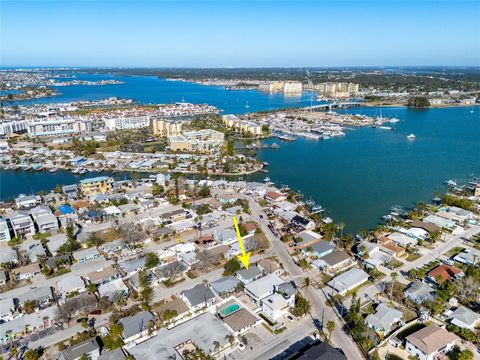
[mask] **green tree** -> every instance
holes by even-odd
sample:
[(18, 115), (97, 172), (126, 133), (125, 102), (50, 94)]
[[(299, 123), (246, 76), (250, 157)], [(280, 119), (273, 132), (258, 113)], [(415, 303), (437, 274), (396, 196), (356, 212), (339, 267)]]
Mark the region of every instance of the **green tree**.
[(160, 260), (158, 256), (154, 253), (147, 253), (145, 259), (145, 267), (146, 269), (150, 269), (156, 267), (160, 262)]
[(335, 322), (333, 320), (329, 320), (326, 325), (327, 330), (329, 334), (328, 337), (328, 342), (330, 342), (332, 332), (334, 331), (335, 327)]
[(233, 257), (226, 262), (224, 266), (224, 270), (223, 275), (226, 276), (232, 275), (236, 273), (241, 268), (241, 264), (237, 258), (235, 257)]
[(291, 311), (293, 315), (298, 316), (302, 316), (309, 312), (311, 307), (310, 302), (299, 293), (298, 292), (295, 296), (295, 300), (294, 307)]
[(108, 335), (102, 338), (104, 345), (107, 349), (111, 350), (122, 347), (123, 345), (122, 337), (123, 333), (123, 328), (122, 324), (118, 323), (116, 323), (110, 327), (110, 331)]

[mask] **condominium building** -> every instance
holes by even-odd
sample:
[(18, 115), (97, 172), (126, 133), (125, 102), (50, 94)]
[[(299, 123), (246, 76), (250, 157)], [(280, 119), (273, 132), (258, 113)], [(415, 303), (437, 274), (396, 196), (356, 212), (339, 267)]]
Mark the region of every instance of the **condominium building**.
[(210, 129), (205, 129), (197, 131), (185, 132), (181, 135), (172, 136), (168, 137), (171, 150), (174, 151), (185, 151), (205, 153), (212, 153), (218, 150), (223, 145), (224, 139), (224, 134), (220, 132)]
[(347, 98), (353, 95), (359, 91), (359, 85), (354, 83), (350, 83), (340, 82), (339, 83), (333, 82), (328, 82), (326, 83), (321, 83), (315, 86), (321, 96), (322, 95), (331, 98)]
[(135, 129), (144, 128), (150, 126), (150, 116), (132, 116), (124, 117), (120, 116), (122, 117), (103, 118), (106, 130), (114, 130)]
[(152, 119), (153, 131), (154, 135), (163, 136), (168, 136), (166, 137), (180, 135), (182, 130), (182, 123), (180, 122), (169, 121), (161, 119), (154, 119), (153, 121)]
[(99, 177), (84, 179), (80, 181), (80, 187), (83, 194), (88, 196), (101, 193), (105, 193), (113, 189), (114, 180), (110, 177), (103, 176)]
[(84, 119), (62, 118), (56, 118), (51, 120), (29, 121), (27, 124), (27, 132), (30, 137), (47, 136), (70, 135), (86, 132), (92, 131), (92, 124), (90, 120)]
[(0, 122), (0, 135), (3, 136), (8, 135), (12, 133), (23, 133), (27, 132), (28, 122), (25, 120), (16, 120), (10, 121), (6, 121)]
[(273, 81), (269, 82), (261, 83), (258, 88), (261, 91), (269, 92), (271, 93), (275, 92), (294, 93), (301, 93), (303, 87), (301, 82), (295, 81)]
[(251, 134), (255, 136), (259, 136), (262, 135), (262, 128), (259, 124), (246, 120), (242, 120), (236, 116), (231, 114), (229, 115), (222, 115), (222, 119), (224, 123), (227, 127), (232, 128), (236, 131), (246, 134)]

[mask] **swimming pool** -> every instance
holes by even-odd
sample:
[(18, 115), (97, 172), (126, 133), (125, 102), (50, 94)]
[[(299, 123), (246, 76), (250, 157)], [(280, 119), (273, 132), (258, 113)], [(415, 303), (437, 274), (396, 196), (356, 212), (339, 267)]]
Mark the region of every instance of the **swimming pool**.
[(234, 303), (233, 304), (226, 306), (219, 310), (219, 314), (222, 318), (227, 316), (239, 310), (240, 308), (240, 306), (238, 304)]

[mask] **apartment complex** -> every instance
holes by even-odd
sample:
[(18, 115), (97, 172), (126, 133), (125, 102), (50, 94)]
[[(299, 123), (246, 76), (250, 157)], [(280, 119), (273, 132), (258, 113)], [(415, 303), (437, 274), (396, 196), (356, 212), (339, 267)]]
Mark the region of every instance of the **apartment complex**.
[(153, 131), (154, 135), (170, 137), (168, 136), (176, 136), (181, 134), (182, 128), (182, 123), (180, 122), (169, 121), (161, 119), (154, 119), (153, 121), (152, 119)]
[(229, 115), (223, 115), (222, 118), (223, 122), (227, 127), (232, 128), (236, 131), (246, 134), (250, 134), (256, 136), (262, 135), (262, 130), (261, 125), (247, 120), (242, 120), (236, 116), (231, 114)]
[(171, 136), (168, 138), (171, 150), (174, 151), (184, 151), (204, 153), (212, 153), (218, 150), (223, 145), (224, 139), (224, 134), (215, 130), (207, 129), (197, 131), (185, 132), (181, 135)]
[(261, 91), (272, 93), (276, 92), (293, 93), (301, 93), (303, 87), (301, 82), (295, 81), (272, 81), (270, 82), (261, 83), (258, 88)]
[(80, 134), (78, 133), (88, 132), (92, 130), (92, 121), (85, 119), (63, 118), (56, 118), (51, 120), (29, 121), (27, 124), (27, 132), (30, 137), (51, 136), (65, 135)]
[(314, 86), (318, 91), (320, 95), (331, 98), (347, 98), (353, 95), (359, 91), (359, 85), (354, 83), (336, 82), (329, 82), (325, 83), (321, 83)]
[(103, 118), (106, 130), (114, 130), (135, 129), (144, 128), (150, 126), (150, 116), (132, 116), (124, 117), (120, 116), (122, 117)]
[(114, 180), (110, 177), (102, 176), (103, 177), (88, 178), (80, 181), (80, 187), (83, 194), (88, 196), (101, 193), (105, 193), (113, 189)]
[(14, 120), (12, 121), (6, 121), (0, 122), (0, 135), (3, 136), (8, 135), (12, 133), (23, 133), (27, 132), (28, 122), (27, 120)]

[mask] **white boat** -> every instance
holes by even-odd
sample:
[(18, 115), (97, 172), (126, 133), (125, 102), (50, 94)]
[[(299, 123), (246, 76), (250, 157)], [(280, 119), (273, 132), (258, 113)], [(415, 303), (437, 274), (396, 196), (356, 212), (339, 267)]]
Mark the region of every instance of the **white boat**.
[(387, 121), (390, 123), (396, 123), (400, 121), (398, 118), (392, 118)]
[(407, 139), (410, 140), (415, 140), (416, 138), (417, 137), (413, 134), (411, 134), (407, 136)]
[(245, 107), (245, 108), (249, 108), (250, 107), (248, 103), (248, 102), (247, 100)]
[(386, 126), (379, 126), (378, 129), (388, 130), (392, 130), (392, 127)]
[(50, 168), (49, 171), (51, 173), (53, 173), (57, 171), (59, 169), (55, 167), (52, 168)]
[(474, 113), (473, 109), (472, 111), (471, 109), (470, 113)]
[(264, 182), (266, 183), (270, 182), (270, 178), (269, 177), (265, 177), (267, 178), (264, 178)]

